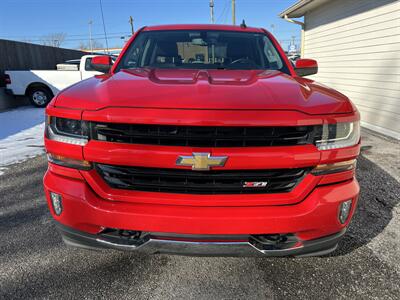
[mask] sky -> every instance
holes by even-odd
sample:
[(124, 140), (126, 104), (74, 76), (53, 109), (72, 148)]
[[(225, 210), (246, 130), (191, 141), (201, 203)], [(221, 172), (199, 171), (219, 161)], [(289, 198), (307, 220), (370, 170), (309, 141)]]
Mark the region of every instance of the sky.
[[(92, 37), (104, 47), (106, 46), (100, 6), (100, 1), (102, 2), (105, 23), (109, 47), (121, 47), (124, 43), (124, 37), (129, 37), (131, 30), (128, 17), (133, 16), (135, 30), (143, 26), (162, 24), (191, 23), (210, 23), (210, 15), (209, 0), (4, 0), (0, 0), (0, 39), (27, 41), (41, 44), (44, 36), (55, 33), (65, 33), (66, 37), (61, 47), (68, 48), (78, 48), (81, 43), (88, 44), (89, 36), (89, 21), (92, 20)], [(236, 21), (239, 25), (244, 18), (247, 25), (254, 27), (262, 27), (272, 32), (281, 43), (286, 51), (293, 35), (298, 45), (300, 37), (300, 26), (289, 23), (279, 18), (279, 13), (297, 1), (295, 0), (236, 0)], [(221, 24), (231, 24), (232, 20), (231, 13), (231, 0), (214, 0), (214, 11), (216, 23)]]

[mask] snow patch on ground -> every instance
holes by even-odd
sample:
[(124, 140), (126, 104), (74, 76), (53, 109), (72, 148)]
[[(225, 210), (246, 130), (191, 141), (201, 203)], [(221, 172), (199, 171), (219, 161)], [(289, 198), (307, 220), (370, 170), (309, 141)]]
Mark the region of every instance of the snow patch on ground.
[(16, 163), (21, 162), (27, 159), (44, 153), (44, 143), (43, 139), (44, 129), (44, 109), (25, 107), (0, 113), (0, 175), (2, 175), (7, 166)]
[(3, 112), (0, 112), (0, 141), (6, 138), (40, 124), (44, 122), (45, 118), (44, 109), (37, 108), (31, 107), (23, 107)]

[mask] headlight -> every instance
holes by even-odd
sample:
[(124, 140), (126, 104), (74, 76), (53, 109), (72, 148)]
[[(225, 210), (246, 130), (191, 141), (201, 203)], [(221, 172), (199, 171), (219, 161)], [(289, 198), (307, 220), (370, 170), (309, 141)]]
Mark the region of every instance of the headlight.
[(327, 150), (347, 147), (356, 145), (360, 139), (360, 127), (359, 122), (350, 122), (348, 123), (326, 124), (322, 125), (322, 131), (315, 141), (316, 146), (321, 150)]
[(70, 119), (55, 117), (47, 117), (46, 122), (46, 135), (48, 139), (71, 144), (79, 145), (83, 146), (83, 145), (87, 144), (89, 137), (89, 127), (87, 122), (80, 120)]

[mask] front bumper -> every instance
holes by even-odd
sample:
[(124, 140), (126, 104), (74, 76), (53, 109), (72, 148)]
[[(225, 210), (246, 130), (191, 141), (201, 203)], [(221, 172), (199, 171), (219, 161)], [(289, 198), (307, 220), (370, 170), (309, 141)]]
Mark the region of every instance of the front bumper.
[[(71, 245), (89, 248), (107, 248), (123, 250), (135, 250), (151, 253), (174, 253), (192, 255), (255, 256), (284, 256), (321, 255), (333, 251), (353, 215), (357, 203), (359, 188), (356, 179), (315, 187), (301, 202), (291, 205), (252, 205), (248, 198), (248, 205), (228, 206), (206, 206), (146, 203), (133, 199), (126, 201), (107, 200), (99, 196), (83, 178), (69, 178), (55, 173), (49, 170), (44, 177), (45, 192), (49, 207), (66, 243)], [(252, 235), (291, 234), (297, 238), (298, 243), (274, 249), (254, 245)], [(139, 241), (128, 244), (114, 240), (104, 239), (100, 234), (106, 229), (117, 229), (130, 230), (146, 233), (146, 237)], [(338, 221), (339, 206), (342, 202), (350, 199), (353, 201), (350, 216), (344, 225)], [(55, 216), (50, 199), (50, 191), (61, 194), (63, 199), (63, 211), (60, 216)], [(196, 236), (213, 235), (215, 239), (199, 240)], [(178, 235), (184, 235), (185, 239), (174, 239)]]
[(125, 238), (113, 239), (107, 238), (107, 236), (90, 234), (72, 229), (57, 222), (57, 228), (61, 234), (63, 241), (70, 246), (95, 250), (109, 249), (129, 251), (134, 251), (147, 254), (173, 254), (197, 256), (230, 256), (253, 257), (267, 257), (272, 256), (276, 257), (289, 256), (314, 256), (325, 255), (335, 250), (339, 241), (347, 229), (343, 229), (339, 232), (335, 234), (317, 239), (293, 244), (285, 248), (271, 246), (271, 244), (263, 244), (258, 241), (256, 237), (251, 236), (243, 237), (239, 240), (231, 240), (240, 238), (226, 236), (223, 241), (207, 240), (203, 237), (195, 236), (186, 236), (187, 239), (158, 236), (155, 234), (147, 234), (142, 238), (127, 242)]

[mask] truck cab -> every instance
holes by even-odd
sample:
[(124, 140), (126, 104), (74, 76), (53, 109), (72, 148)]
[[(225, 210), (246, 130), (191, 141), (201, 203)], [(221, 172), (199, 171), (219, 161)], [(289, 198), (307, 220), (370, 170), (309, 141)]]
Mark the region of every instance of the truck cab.
[(16, 71), (10, 70), (5, 72), (6, 76), (6, 88), (7, 93), (17, 96), (27, 96), (32, 104), (37, 107), (45, 107), (56, 94), (61, 90), (73, 84), (91, 77), (97, 75), (101, 74), (101, 72), (94, 70), (91, 65), (91, 60), (97, 55), (86, 55), (81, 58), (82, 59), (70, 61), (69, 63), (59, 64), (56, 66), (57, 70), (32, 70)]

